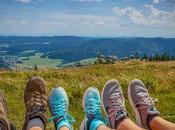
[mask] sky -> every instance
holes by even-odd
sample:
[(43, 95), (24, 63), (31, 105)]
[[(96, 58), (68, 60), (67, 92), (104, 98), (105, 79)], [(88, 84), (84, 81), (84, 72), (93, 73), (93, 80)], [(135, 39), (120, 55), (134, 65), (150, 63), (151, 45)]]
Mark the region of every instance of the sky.
[(7, 36), (5, 35), (26, 36), (62, 36), (69, 35), (80, 36), (84, 36), (117, 37), (175, 37), (175, 0), (0, 0), (0, 35)]

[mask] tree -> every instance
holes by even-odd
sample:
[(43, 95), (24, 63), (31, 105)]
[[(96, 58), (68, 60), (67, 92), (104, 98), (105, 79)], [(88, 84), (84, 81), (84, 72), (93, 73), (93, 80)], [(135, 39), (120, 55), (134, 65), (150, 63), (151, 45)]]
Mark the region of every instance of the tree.
[(143, 60), (148, 60), (148, 57), (145, 53), (143, 57), (142, 56), (142, 60), (145, 59)]
[(35, 64), (34, 69), (35, 70), (37, 70), (38, 69), (37, 64)]

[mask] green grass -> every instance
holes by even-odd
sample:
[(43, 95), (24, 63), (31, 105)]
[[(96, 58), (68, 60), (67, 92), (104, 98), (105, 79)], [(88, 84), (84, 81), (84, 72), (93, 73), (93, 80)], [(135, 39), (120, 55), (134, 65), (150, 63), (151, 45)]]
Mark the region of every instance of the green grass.
[[(47, 85), (49, 92), (55, 86), (61, 86), (65, 88), (69, 97), (70, 103), (70, 113), (75, 117), (76, 121), (74, 125), (75, 130), (78, 130), (81, 122), (84, 117), (84, 112), (81, 103), (83, 94), (87, 88), (91, 86), (95, 86), (101, 91), (106, 81), (113, 79), (118, 79), (123, 89), (126, 100), (126, 107), (130, 114), (130, 116), (134, 121), (134, 113), (128, 103), (127, 96), (127, 88), (130, 81), (135, 78), (141, 79), (149, 90), (150, 94), (154, 97), (159, 99), (159, 102), (157, 106), (160, 111), (162, 116), (168, 120), (175, 123), (175, 110), (174, 112), (175, 104), (175, 62), (138, 62), (127, 62), (119, 63), (111, 65), (100, 65), (88, 67), (81, 68), (51, 69), (46, 69), (34, 71), (22, 71), (18, 72), (10, 71), (0, 71), (0, 88), (6, 96), (9, 110), (9, 119), (13, 121), (17, 127), (17, 129), (21, 129), (23, 124), (24, 120), (25, 109), (23, 101), (23, 92), (26, 84), (29, 78), (35, 75), (41, 76), (45, 81)], [(47, 130), (53, 129), (53, 124), (49, 122)], [(49, 110), (48, 112), (48, 117), (50, 117)]]
[(83, 65), (93, 65), (97, 59), (98, 58), (87, 58), (89, 59), (84, 59), (82, 60), (69, 63), (61, 65), (61, 67), (73, 66), (78, 62), (80, 62), (82, 66)]
[[(36, 53), (35, 56), (24, 57), (20, 57), (21, 61), (22, 59), (23, 64), (24, 65), (28, 66), (32, 66), (32, 67), (36, 64), (38, 65), (36, 66), (43, 67), (58, 67), (56, 66), (61, 65), (62, 61), (61, 59), (52, 59), (44, 58), (40, 58), (41, 54), (42, 53)], [(29, 58), (29, 60), (23, 60), (24, 59), (26, 58)]]

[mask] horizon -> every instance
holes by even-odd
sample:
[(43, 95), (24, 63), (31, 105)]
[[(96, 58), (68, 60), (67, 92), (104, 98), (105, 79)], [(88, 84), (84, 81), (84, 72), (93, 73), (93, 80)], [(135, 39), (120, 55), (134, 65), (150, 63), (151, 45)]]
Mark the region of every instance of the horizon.
[(153, 37), (149, 36), (151, 37), (145, 36), (146, 37), (142, 36), (107, 36), (109, 37), (103, 36), (87, 36), (83, 35), (85, 36), (81, 35), (83, 36), (79, 35), (34, 35), (36, 36), (32, 35), (34, 36), (30, 35), (0, 35), (0, 37), (80, 37), (89, 38), (87, 37), (92, 38), (161, 38), (170, 39), (174, 39), (175, 37), (175, 36), (173, 37), (160, 37), (162, 36)]
[(144, 0), (142, 1), (132, 0), (133, 1), (125, 0), (126, 1), (120, 0), (68, 0), (60, 1), (54, 0), (7, 0), (3, 1), (0, 1), (0, 35), (3, 36), (70, 36), (93, 37), (154, 37), (175, 38), (175, 2), (171, 0)]

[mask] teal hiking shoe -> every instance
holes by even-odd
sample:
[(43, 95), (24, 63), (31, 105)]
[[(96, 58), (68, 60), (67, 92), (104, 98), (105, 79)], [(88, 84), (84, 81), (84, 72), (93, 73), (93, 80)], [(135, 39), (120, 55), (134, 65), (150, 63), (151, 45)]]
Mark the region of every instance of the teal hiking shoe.
[(55, 127), (56, 129), (60, 129), (61, 127), (66, 126), (71, 130), (73, 129), (72, 125), (75, 120), (69, 113), (68, 108), (69, 108), (69, 104), (68, 97), (65, 91), (62, 87), (58, 87), (53, 89), (50, 95), (49, 102), (49, 108), (52, 116), (49, 120), (49, 122), (52, 121), (55, 123)]
[(97, 128), (101, 125), (105, 125), (105, 120), (102, 116), (101, 105), (101, 101), (99, 91), (95, 88), (91, 88), (93, 87), (89, 88), (88, 88), (85, 93), (83, 97), (83, 101), (82, 102), (85, 113), (85, 117), (81, 124), (80, 130), (97, 130)]

